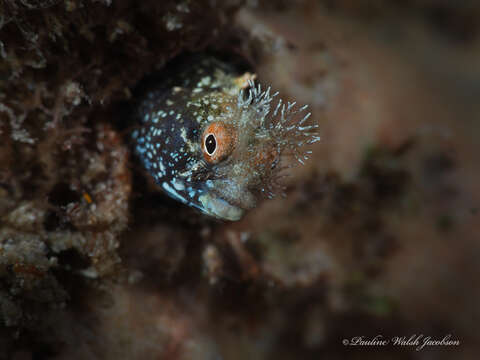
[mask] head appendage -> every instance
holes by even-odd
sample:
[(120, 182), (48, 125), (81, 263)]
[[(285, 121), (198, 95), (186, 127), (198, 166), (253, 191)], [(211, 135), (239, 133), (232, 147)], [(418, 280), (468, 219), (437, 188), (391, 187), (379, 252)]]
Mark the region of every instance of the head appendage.
[[(312, 124), (308, 121), (311, 116), (311, 112), (306, 112), (308, 105), (304, 105), (300, 107), (296, 107), (296, 102), (290, 102), (284, 103), (281, 98), (274, 107), (274, 111), (270, 114), (273, 99), (280, 93), (276, 92), (270, 95), (271, 88), (269, 87), (263, 92), (260, 84), (256, 84), (251, 80), (249, 80), (248, 96), (245, 98), (245, 90), (240, 91), (238, 98), (238, 108), (250, 111), (258, 117), (261, 130), (256, 133), (257, 138), (262, 138), (271, 137), (277, 142), (279, 153), (285, 153), (292, 154), (299, 163), (303, 164), (308, 159), (311, 152), (303, 149), (306, 145), (310, 145), (320, 140), (317, 130), (319, 124)], [(305, 114), (299, 120), (299, 114)]]
[[(246, 151), (252, 159), (258, 159), (258, 153), (266, 150), (270, 155), (265, 157), (266, 162), (256, 161), (252, 169), (258, 174), (262, 174), (262, 187), (258, 189), (264, 197), (271, 198), (277, 194), (285, 195), (285, 188), (281, 181), (290, 174), (285, 170), (294, 166), (299, 163), (303, 165), (313, 151), (305, 148), (321, 139), (318, 134), (318, 125), (311, 122), (311, 113), (307, 111), (309, 105), (297, 106), (297, 102), (284, 102), (280, 98), (276, 103), (272, 102), (279, 92), (271, 93), (271, 88), (269, 87), (262, 91), (261, 85), (248, 80), (249, 89), (241, 90), (238, 96), (237, 106), (247, 133), (251, 132), (256, 140), (247, 147)], [(282, 161), (283, 156), (292, 156), (298, 161), (294, 162)], [(275, 154), (272, 162), (271, 154)]]

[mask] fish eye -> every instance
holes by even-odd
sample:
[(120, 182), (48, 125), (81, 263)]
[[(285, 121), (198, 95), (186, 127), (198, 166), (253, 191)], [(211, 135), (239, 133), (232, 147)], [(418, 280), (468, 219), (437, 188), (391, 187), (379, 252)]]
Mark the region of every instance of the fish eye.
[(215, 152), (217, 149), (217, 143), (216, 138), (214, 134), (210, 133), (205, 137), (205, 142), (204, 146), (206, 151), (209, 156), (212, 156)]
[(211, 122), (203, 132), (202, 141), (202, 148), (203, 156), (208, 163), (215, 164), (227, 158), (232, 152), (235, 147), (237, 139), (236, 130), (232, 125), (221, 122)]

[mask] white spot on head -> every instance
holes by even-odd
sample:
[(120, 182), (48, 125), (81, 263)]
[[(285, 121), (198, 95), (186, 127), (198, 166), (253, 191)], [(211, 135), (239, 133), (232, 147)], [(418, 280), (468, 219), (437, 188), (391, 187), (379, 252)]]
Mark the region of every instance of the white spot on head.
[(175, 198), (184, 203), (187, 203), (187, 200), (179, 194), (178, 194), (176, 190), (171, 187), (168, 183), (164, 182), (162, 185), (163, 189), (172, 197)]
[(184, 184), (181, 180), (175, 179), (173, 181), (173, 185), (176, 190), (181, 191), (185, 189), (185, 185)]
[(165, 167), (162, 162), (157, 163), (159, 164), (159, 168), (162, 173), (164, 174), (165, 172)]
[(210, 84), (211, 80), (210, 76), (206, 76), (202, 78), (199, 84), (201, 85), (205, 85), (208, 86)]
[(186, 144), (188, 141), (186, 134), (186, 130), (183, 126), (183, 128), (181, 128), (181, 132), (180, 133), (181, 137)]

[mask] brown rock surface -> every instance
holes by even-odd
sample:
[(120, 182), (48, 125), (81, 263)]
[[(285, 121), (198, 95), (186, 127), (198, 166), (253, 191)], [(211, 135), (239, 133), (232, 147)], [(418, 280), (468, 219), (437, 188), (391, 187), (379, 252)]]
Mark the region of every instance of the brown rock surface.
[[(0, 359), (365, 359), (471, 359), (478, 356), (478, 256), (480, 252), (478, 218), (480, 173), (478, 164), (479, 140), (480, 43), (478, 35), (480, 8), (473, 2), (421, 1), (245, 1), (4, 1), (0, 10)], [(312, 159), (286, 179), (287, 197), (265, 202), (238, 223), (222, 223), (211, 220), (153, 190), (130, 151), (124, 114), (139, 81), (179, 54), (212, 49), (243, 57), (255, 64), (259, 80), (300, 103), (310, 103), (323, 140), (314, 146)], [(418, 334), (440, 339), (450, 333), (460, 346), (432, 346), (417, 352), (412, 346), (343, 346), (342, 339), (405, 336)]]

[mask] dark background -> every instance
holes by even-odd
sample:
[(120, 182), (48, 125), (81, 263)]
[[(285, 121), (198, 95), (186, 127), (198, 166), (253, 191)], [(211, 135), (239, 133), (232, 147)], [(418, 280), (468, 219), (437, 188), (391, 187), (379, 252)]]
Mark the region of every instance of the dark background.
[[(478, 164), (480, 125), (480, 7), (476, 1), (204, 1), (2, 1), (0, 9), (0, 359), (455, 359), (472, 359), (478, 356), (479, 289), (478, 280), (480, 250), (478, 224), (480, 174)], [(139, 82), (174, 58), (207, 50), (224, 54), (232, 60), (254, 65), (260, 82), (280, 91), (284, 98), (311, 105), (314, 120), (319, 123), (322, 140), (314, 146), (312, 159), (285, 179), (287, 197), (264, 202), (237, 223), (224, 223), (207, 218), (163, 195), (154, 188), (129, 150), (126, 111), (135, 100), (135, 89)], [(427, 347), (417, 352), (414, 346), (343, 346), (342, 339), (423, 335), (439, 340), (448, 335), (460, 345)]]

